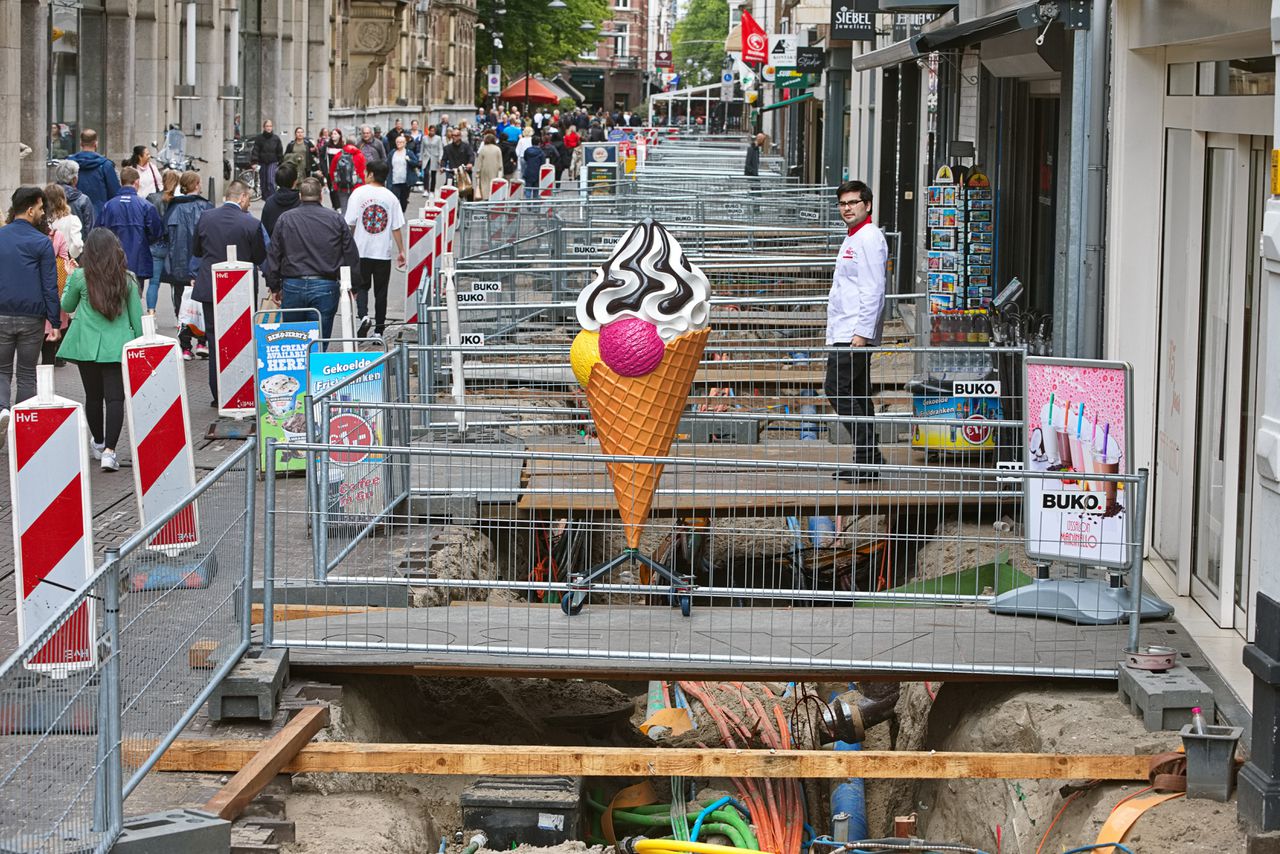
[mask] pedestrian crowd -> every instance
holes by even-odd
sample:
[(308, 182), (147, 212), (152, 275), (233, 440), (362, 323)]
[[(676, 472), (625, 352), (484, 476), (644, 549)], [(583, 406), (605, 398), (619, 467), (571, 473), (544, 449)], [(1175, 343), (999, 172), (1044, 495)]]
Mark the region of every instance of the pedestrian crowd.
[(524, 179), (527, 198), (537, 194), (543, 166), (553, 166), (555, 182), (581, 169), (583, 142), (603, 141), (614, 127), (640, 127), (640, 117), (629, 112), (534, 110), (527, 116), (514, 109), (481, 111), (454, 124), (446, 114), (434, 124), (397, 120), (388, 132), (366, 124), (348, 137), (340, 128), (323, 129), (313, 138), (298, 126), (285, 144), (269, 119), (246, 145), (264, 201), (260, 219), (250, 214), (251, 187), (242, 180), (227, 181), (220, 200), (204, 197), (199, 172), (166, 170), (147, 145), (137, 145), (119, 166), (98, 152), (98, 133), (88, 128), (79, 133), (79, 151), (69, 152), (71, 136), (62, 141), (48, 186), (23, 186), (13, 193), (0, 241), (0, 442), (13, 404), (35, 396), (36, 365), (75, 363), (84, 386), (92, 454), (106, 471), (118, 471), (117, 445), (123, 425), (124, 393), (121, 364), (125, 342), (142, 335), (141, 315), (157, 313), (162, 285), (167, 286), (183, 359), (207, 359), (211, 406), (218, 406), (217, 367), (209, 356), (216, 339), (212, 269), (235, 247), (237, 259), (260, 267), (272, 303), (284, 309), (311, 309), (319, 313), (323, 337), (330, 338), (338, 306), (340, 268), (351, 268), (360, 338), (385, 334), (391, 266), (405, 267), (404, 225), (411, 191), (432, 192), (454, 184), (463, 200), (486, 200), (496, 179)]

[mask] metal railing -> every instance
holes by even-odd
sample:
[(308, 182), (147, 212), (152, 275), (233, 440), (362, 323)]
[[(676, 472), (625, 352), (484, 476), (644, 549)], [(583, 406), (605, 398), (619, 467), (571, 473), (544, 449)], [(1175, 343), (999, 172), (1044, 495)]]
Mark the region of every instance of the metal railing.
[[(250, 645), (249, 594), (254, 556), (255, 453), (252, 439), (207, 475), (183, 501), (107, 553), (106, 559), (40, 632), (27, 639), (0, 667), (0, 850), (16, 852), (99, 852), (108, 850), (122, 829), (124, 801)], [(148, 548), (148, 540), (181, 513), (198, 520), (199, 544), (177, 554)], [(75, 652), (86, 647), (93, 651), (86, 661)]]

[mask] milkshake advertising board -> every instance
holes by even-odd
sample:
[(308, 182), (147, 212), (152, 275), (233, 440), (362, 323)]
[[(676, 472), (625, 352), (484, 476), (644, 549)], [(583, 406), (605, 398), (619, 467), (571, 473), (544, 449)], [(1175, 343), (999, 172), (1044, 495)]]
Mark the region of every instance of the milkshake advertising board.
[[(368, 370), (370, 364), (386, 354), (379, 352), (315, 352), (309, 360), (310, 390), (313, 397), (329, 390), (359, 373), (359, 377), (329, 397), (330, 422), (321, 426), (321, 432), (327, 442), (345, 447), (331, 452), (328, 467), (327, 502), (331, 521), (349, 522), (369, 519), (381, 512), (384, 506), (386, 456), (381, 453), (371, 453), (369, 449), (384, 444), (384, 409), (361, 407), (360, 403), (382, 403), (386, 399), (386, 364)], [(317, 420), (323, 416), (316, 411)]]
[(314, 319), (269, 323), (260, 322), (265, 317), (276, 317), (285, 312), (273, 311), (260, 316), (254, 327), (254, 340), (257, 367), (255, 379), (261, 464), (266, 467), (266, 439), (273, 438), (277, 440), (275, 466), (276, 471), (304, 470), (307, 464), (304, 455), (285, 448), (289, 442), (306, 442), (306, 419), (304, 405), (306, 397), (308, 352), (318, 348), (320, 325), (318, 312), (310, 311)]
[(1131, 474), (1132, 371), (1128, 363), (1028, 357), (1025, 364), (1026, 460), (1030, 471), (1060, 473), (1060, 479), (1026, 478), (1024, 492), (1027, 556), (1096, 566), (1127, 567), (1130, 561), (1130, 514), (1133, 495), (1127, 484), (1090, 479), (1091, 474)]

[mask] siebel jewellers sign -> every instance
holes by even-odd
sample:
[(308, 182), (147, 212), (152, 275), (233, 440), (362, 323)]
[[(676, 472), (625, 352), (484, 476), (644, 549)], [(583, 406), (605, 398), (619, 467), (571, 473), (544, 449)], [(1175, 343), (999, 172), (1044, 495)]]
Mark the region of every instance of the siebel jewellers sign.
[(875, 35), (876, 16), (878, 9), (878, 0), (832, 0), (831, 15), (831, 38), (835, 40), (874, 41)]

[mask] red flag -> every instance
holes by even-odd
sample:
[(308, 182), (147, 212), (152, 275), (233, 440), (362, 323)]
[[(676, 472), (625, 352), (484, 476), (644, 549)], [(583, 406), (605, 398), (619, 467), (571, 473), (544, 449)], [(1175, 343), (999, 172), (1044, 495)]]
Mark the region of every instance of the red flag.
[(742, 53), (742, 61), (747, 64), (767, 62), (768, 39), (764, 30), (747, 11), (743, 11), (741, 17)]

